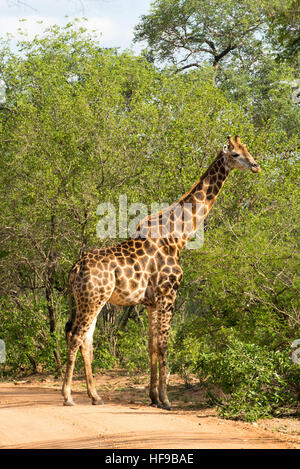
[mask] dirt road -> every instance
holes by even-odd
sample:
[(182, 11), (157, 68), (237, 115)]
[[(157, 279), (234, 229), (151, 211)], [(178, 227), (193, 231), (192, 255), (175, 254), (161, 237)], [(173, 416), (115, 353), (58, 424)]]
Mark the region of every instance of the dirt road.
[(58, 385), (56, 389), (46, 383), (20, 384), (0, 383), (0, 448), (87, 448), (126, 449), (130, 448), (141, 449), (194, 449), (210, 448), (218, 449), (233, 448), (257, 449), (255, 448), (278, 449), (300, 448), (300, 439), (282, 436), (249, 423), (235, 422), (221, 419), (204, 411), (175, 410), (170, 412), (140, 404), (132, 404), (118, 403), (107, 396), (108, 403), (102, 406), (92, 406), (84, 390), (73, 393), (76, 407), (64, 407)]

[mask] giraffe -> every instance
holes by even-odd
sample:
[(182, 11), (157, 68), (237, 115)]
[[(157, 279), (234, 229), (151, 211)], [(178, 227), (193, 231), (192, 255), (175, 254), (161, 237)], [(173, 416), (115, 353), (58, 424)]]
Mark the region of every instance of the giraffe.
[[(72, 378), (76, 356), (79, 348), (83, 357), (88, 395), (95, 406), (104, 403), (97, 393), (94, 382), (91, 365), (93, 357), (92, 341), (98, 314), (106, 303), (120, 306), (141, 304), (147, 307), (149, 332), (150, 384), (149, 393), (151, 404), (170, 411), (171, 407), (167, 393), (167, 357), (168, 339), (176, 295), (183, 273), (179, 263), (179, 254), (194, 234), (202, 221), (206, 218), (231, 170), (235, 168), (243, 170), (248, 169), (255, 173), (260, 172), (260, 168), (241, 141), (239, 135), (234, 138), (228, 135), (228, 142), (199, 180), (177, 202), (155, 214), (148, 216), (140, 222), (133, 236), (116, 246), (93, 250), (85, 254), (72, 268), (69, 275), (68, 286), (70, 309), (70, 318), (66, 325), (66, 333), (68, 345), (68, 359), (62, 391), (65, 406), (75, 405), (71, 395)], [(76, 301), (76, 315), (72, 313), (72, 293)]]

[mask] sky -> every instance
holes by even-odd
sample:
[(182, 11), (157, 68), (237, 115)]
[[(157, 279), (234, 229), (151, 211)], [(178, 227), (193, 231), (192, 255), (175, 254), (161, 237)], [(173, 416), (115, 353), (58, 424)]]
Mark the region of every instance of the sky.
[(133, 49), (135, 52), (139, 52), (145, 45), (139, 44), (132, 44), (134, 27), (139, 21), (140, 16), (147, 13), (151, 4), (151, 0), (0, 0), (0, 37), (5, 38), (7, 33), (13, 34), (15, 39), (12, 44), (16, 47), (19, 27), (26, 31), (29, 39), (42, 32), (48, 27), (54, 24), (63, 25), (75, 18), (80, 18), (84, 17), (89, 20), (83, 24), (89, 29), (96, 29), (101, 35), (100, 43), (105, 47), (118, 47), (122, 50), (129, 48)]

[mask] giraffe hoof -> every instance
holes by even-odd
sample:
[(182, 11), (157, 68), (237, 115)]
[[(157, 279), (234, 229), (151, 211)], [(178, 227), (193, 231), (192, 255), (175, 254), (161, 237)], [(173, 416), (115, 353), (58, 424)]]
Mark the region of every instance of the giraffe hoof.
[(165, 410), (171, 411), (172, 409), (170, 403), (161, 403), (159, 406), (159, 408), (161, 408)]
[(160, 405), (158, 400), (154, 398), (152, 399), (151, 397), (151, 404), (150, 402), (149, 406), (154, 407), (159, 407), (159, 405)]
[(73, 400), (65, 400), (63, 403), (64, 406), (75, 406), (75, 404)]
[(97, 398), (96, 400), (96, 398), (92, 398), (92, 405), (104, 405), (104, 403), (102, 399), (101, 398)]

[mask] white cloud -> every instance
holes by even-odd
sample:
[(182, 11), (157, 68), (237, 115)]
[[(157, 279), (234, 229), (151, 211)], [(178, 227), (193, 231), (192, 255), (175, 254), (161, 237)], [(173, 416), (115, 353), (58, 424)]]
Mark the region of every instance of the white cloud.
[[(38, 16), (27, 16), (26, 21), (23, 21), (22, 17), (8, 16), (0, 16), (0, 24), (1, 36), (5, 37), (7, 33), (15, 36), (19, 36), (21, 31), (27, 34), (31, 38), (40, 33), (47, 27), (51, 24), (51, 18), (45, 18)], [(36, 23), (42, 21), (42, 24)]]
[[(87, 21), (81, 19), (80, 25), (84, 26), (89, 31), (95, 31), (99, 38), (99, 42), (105, 47), (119, 47), (122, 49), (129, 48), (132, 41), (134, 24), (125, 19), (113, 19), (107, 16), (90, 16)], [(0, 17), (0, 25), (1, 37), (5, 37), (7, 32), (14, 36), (14, 45), (20, 39), (25, 38), (20, 33), (26, 34), (26, 39), (32, 39), (34, 36), (43, 34), (46, 28), (56, 24), (62, 26), (73, 20), (67, 17), (43, 16), (32, 14), (25, 17), (25, 22), (22, 17), (12, 16), (4, 16)]]
[[(43, 33), (45, 29), (52, 25), (56, 24), (61, 26), (72, 20), (68, 18), (53, 17), (49, 16), (45, 17), (37, 15), (27, 15), (25, 18), (12, 16), (4, 16), (0, 17), (0, 29), (2, 38), (7, 33), (14, 35), (18, 35), (21, 31), (28, 34), (28, 37), (31, 38), (37, 34)], [(89, 30), (93, 30), (94, 29), (106, 36), (108, 40), (114, 38), (118, 30), (117, 25), (111, 19), (104, 17), (93, 17), (87, 21), (83, 21), (80, 23)]]

